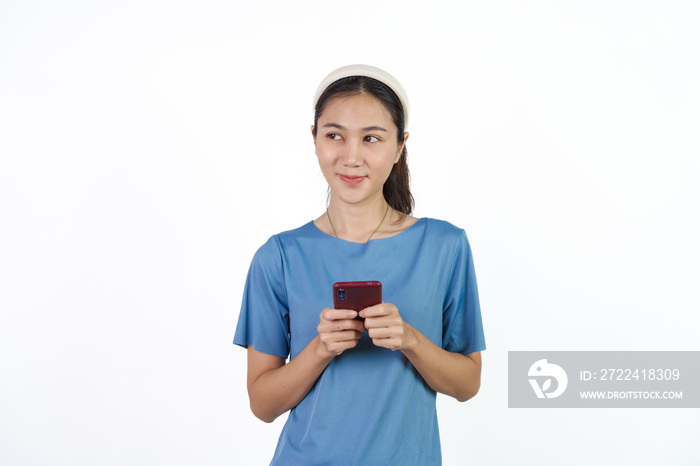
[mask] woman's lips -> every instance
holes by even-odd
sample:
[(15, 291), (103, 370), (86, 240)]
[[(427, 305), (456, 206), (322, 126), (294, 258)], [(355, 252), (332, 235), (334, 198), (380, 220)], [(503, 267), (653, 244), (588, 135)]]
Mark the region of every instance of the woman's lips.
[(346, 183), (353, 185), (356, 185), (362, 182), (365, 178), (365, 176), (353, 176), (338, 174), (339, 178)]

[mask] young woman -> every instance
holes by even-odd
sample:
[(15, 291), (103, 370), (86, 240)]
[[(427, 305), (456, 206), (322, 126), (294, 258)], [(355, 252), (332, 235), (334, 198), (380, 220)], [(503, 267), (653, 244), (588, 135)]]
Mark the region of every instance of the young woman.
[[(434, 465), (442, 463), (436, 412), (436, 391), (464, 401), (474, 396), (480, 387), (481, 353), (485, 346), (471, 250), (464, 231), (444, 221), (410, 216), (414, 204), (409, 188), (406, 156), (408, 97), (396, 79), (379, 68), (353, 64), (334, 71), (321, 83), (314, 99), (315, 117), (311, 130), (320, 167), (331, 189), (328, 207), (323, 215), (299, 228), (272, 236), (257, 252), (250, 267), (234, 343), (248, 348), (248, 390), (252, 412), (266, 423), (291, 410), (270, 464), (291, 465)], [(383, 303), (357, 311), (332, 308), (332, 286), (337, 281), (381, 281)]]

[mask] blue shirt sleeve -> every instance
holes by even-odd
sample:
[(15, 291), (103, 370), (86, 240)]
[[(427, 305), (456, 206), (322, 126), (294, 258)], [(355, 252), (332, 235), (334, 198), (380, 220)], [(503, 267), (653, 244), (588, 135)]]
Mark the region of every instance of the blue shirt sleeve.
[(475, 273), (471, 250), (465, 231), (461, 230), (450, 278), (443, 309), (443, 348), (449, 351), (465, 354), (469, 354), (486, 349)]
[(285, 284), (283, 259), (279, 245), (274, 235), (257, 251), (253, 259), (247, 276), (241, 308), (233, 343), (245, 347), (251, 345), (258, 351), (286, 358), (289, 354), (290, 343), (289, 326), (289, 309)]

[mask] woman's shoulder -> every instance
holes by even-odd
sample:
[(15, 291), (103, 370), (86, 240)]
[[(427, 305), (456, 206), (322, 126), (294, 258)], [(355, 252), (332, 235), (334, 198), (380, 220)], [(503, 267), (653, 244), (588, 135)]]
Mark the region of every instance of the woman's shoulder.
[(272, 235), (255, 251), (253, 258), (253, 264), (259, 264), (266, 267), (280, 268), (284, 260), (285, 252), (290, 244), (304, 237), (309, 237), (314, 234), (314, 228), (312, 221), (297, 228), (280, 232)]
[(310, 221), (299, 227), (274, 234), (268, 238), (266, 242), (260, 247), (261, 250), (273, 253), (278, 253), (285, 249), (285, 245), (307, 239), (319, 236), (320, 231), (314, 225), (313, 221)]
[(279, 242), (284, 242), (292, 240), (296, 240), (302, 238), (307, 238), (317, 236), (320, 231), (315, 225), (313, 221), (309, 221), (301, 226), (293, 229), (283, 231), (273, 235), (270, 239)]
[(448, 221), (439, 219), (422, 217), (422, 219), (425, 223), (425, 234), (430, 243), (437, 244), (442, 249), (453, 251), (471, 251), (471, 246), (465, 229), (455, 225)]
[(466, 233), (464, 229), (457, 226), (448, 221), (429, 217), (422, 217), (421, 220), (425, 222), (426, 230), (433, 234), (442, 236), (448, 238), (459, 238), (466, 235)]

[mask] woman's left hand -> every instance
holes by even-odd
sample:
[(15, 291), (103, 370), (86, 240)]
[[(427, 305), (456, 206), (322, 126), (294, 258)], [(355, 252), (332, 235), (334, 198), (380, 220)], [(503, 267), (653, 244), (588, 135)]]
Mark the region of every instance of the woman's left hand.
[(403, 350), (415, 340), (411, 332), (413, 328), (402, 319), (396, 306), (390, 303), (382, 303), (377, 305), (366, 308), (360, 311), (359, 316), (365, 319), (364, 324), (369, 336), (372, 340), (374, 345), (394, 350)]

